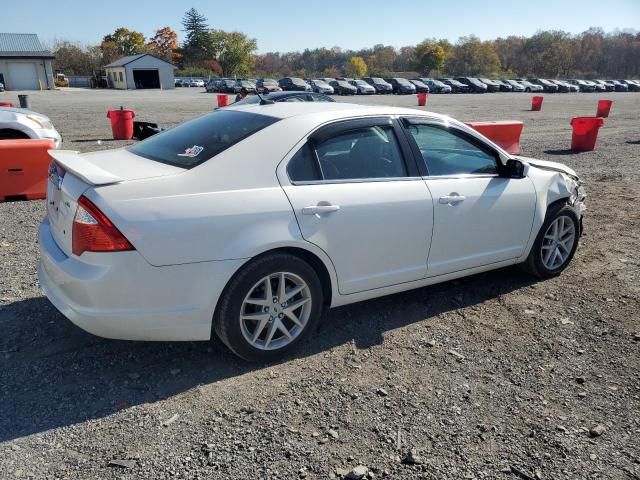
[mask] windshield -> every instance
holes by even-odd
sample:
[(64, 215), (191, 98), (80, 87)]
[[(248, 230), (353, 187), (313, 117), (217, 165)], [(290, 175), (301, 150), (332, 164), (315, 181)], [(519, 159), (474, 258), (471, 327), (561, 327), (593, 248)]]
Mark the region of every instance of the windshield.
[(298, 78), (291, 78), (292, 83), (296, 85), (306, 85), (306, 84), (302, 79)]
[(396, 78), (396, 80), (399, 84), (408, 85), (406, 84), (411, 85), (411, 83), (407, 80), (403, 78)]
[(328, 87), (328, 85), (325, 81), (321, 80), (313, 80), (313, 83), (317, 86)]
[(235, 144), (268, 126), (276, 122), (277, 118), (252, 113), (227, 110), (219, 110), (186, 122), (166, 131), (153, 136), (129, 148), (129, 151), (144, 158), (187, 169), (192, 168), (214, 157)]

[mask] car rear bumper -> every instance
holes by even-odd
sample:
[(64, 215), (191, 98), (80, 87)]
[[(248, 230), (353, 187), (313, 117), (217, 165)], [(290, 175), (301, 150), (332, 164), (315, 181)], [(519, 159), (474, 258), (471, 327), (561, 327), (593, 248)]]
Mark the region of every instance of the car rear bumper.
[(108, 338), (126, 340), (163, 341), (206, 340), (210, 338), (212, 317), (217, 300), (228, 280), (244, 261), (234, 260), (159, 267), (152, 266), (136, 251), (109, 253), (85, 253), (87, 261), (67, 256), (57, 245), (52, 235), (49, 223), (46, 218), (39, 227), (39, 239), (41, 258), (38, 267), (38, 277), (42, 290), (58, 310), (77, 326), (95, 335)]

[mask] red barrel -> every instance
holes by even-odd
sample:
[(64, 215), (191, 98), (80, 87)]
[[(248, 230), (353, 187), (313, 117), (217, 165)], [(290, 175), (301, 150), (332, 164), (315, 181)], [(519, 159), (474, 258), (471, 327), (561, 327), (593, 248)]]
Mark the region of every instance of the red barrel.
[(609, 115), (610, 111), (613, 101), (609, 100), (599, 100), (597, 106), (597, 112), (596, 116), (598, 117), (607, 118)]
[(541, 110), (544, 97), (540, 96), (533, 96), (532, 99), (532, 105), (531, 110), (534, 111), (539, 111)]
[(14, 104), (9, 102), (0, 102), (0, 107), (14, 107)]
[(603, 118), (595, 117), (574, 117), (570, 123), (573, 128), (571, 146), (571, 150), (583, 152), (584, 151), (590, 151), (594, 150), (599, 130), (604, 124)]
[(135, 117), (135, 112), (132, 110), (126, 110), (121, 108), (120, 110), (111, 110), (107, 112), (107, 118), (109, 118), (111, 123), (113, 138), (115, 140), (128, 140), (132, 139), (134, 131), (133, 120)]
[(421, 92), (423, 93), (417, 93), (418, 105), (419, 106), (426, 106), (427, 98), (427, 93)]
[(228, 96), (225, 94), (219, 94), (217, 97), (217, 103), (218, 107), (226, 107), (228, 104)]

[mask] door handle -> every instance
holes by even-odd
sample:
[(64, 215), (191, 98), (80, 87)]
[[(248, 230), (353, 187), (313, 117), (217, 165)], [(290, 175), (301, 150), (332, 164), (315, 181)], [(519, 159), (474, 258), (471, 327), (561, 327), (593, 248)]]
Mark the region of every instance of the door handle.
[(322, 204), (317, 204), (319, 205), (305, 207), (301, 210), (303, 215), (317, 215), (327, 213), (331, 213), (340, 210), (340, 205)]
[(466, 198), (466, 197), (461, 195), (455, 194), (450, 194), (452, 195), (444, 196), (439, 198), (439, 203), (442, 204), (454, 205), (462, 202), (467, 199)]

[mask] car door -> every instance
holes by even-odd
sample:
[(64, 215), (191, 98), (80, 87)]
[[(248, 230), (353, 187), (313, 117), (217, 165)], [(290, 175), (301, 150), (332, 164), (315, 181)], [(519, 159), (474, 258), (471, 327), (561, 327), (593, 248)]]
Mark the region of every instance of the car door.
[(497, 153), (492, 147), (457, 127), (429, 120), (405, 119), (404, 124), (416, 156), (423, 161), (422, 167), (426, 167), (425, 181), (434, 200), (434, 229), (428, 261), (427, 277), (435, 276), (514, 259), (522, 255), (530, 237), (535, 210), (536, 193), (532, 182), (527, 178), (507, 178), (498, 174), (504, 170)]
[(304, 239), (321, 248), (331, 259), (336, 271), (340, 294), (349, 294), (416, 280), (424, 278), (433, 220), (433, 204), (426, 185), (420, 176), (407, 140), (398, 123), (387, 117), (341, 121), (321, 128), (309, 137), (278, 170), (279, 179), (290, 201)]

